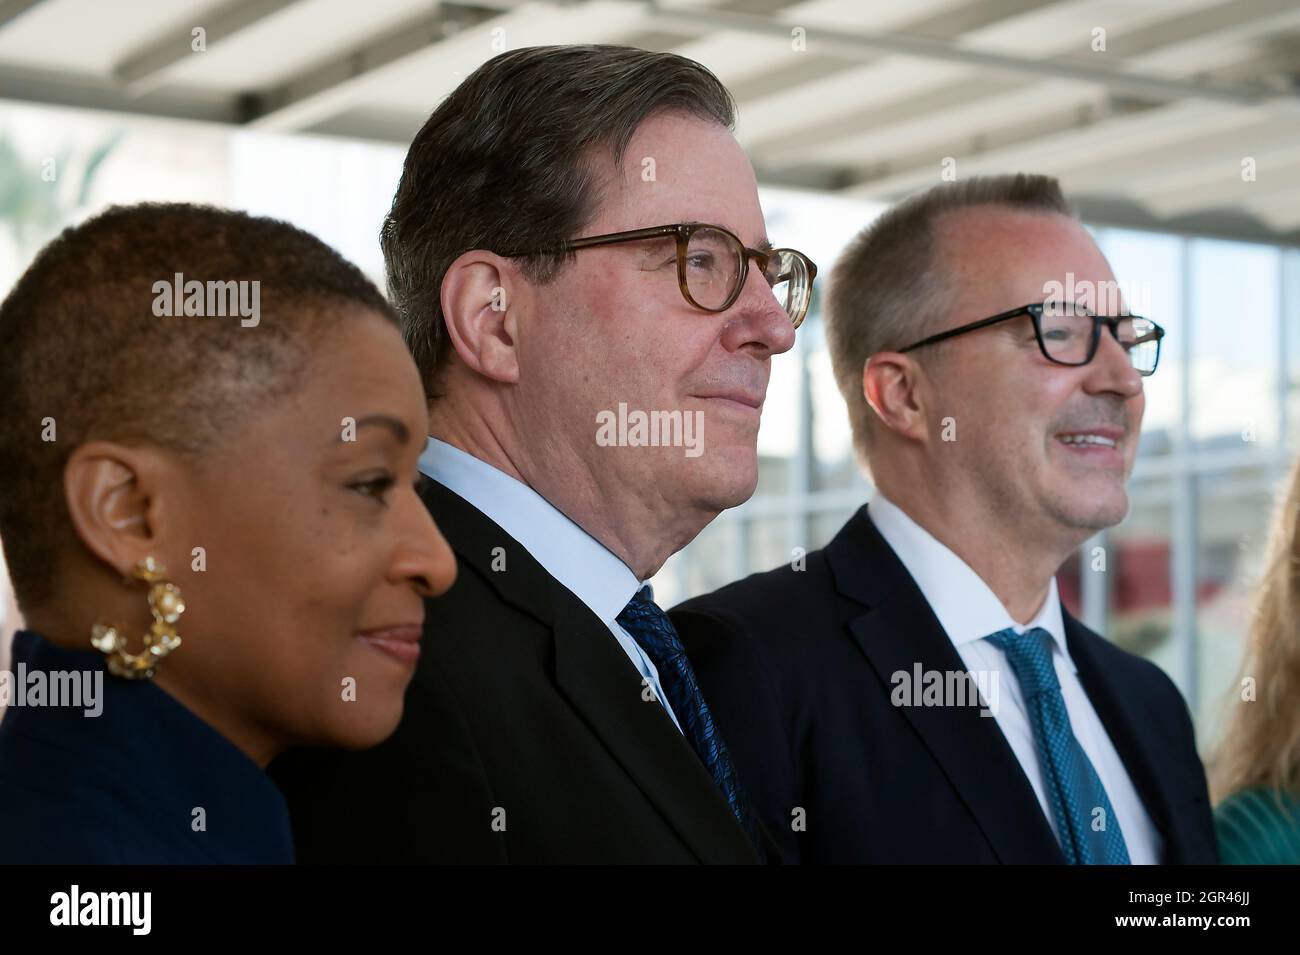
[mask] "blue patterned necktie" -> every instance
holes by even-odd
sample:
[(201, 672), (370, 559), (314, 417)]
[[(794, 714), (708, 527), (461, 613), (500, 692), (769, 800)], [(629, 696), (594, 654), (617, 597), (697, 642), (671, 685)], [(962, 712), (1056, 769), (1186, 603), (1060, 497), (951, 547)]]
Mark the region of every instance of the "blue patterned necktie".
[(650, 586), (641, 588), (618, 616), (617, 621), (633, 638), (654, 663), (670, 707), (681, 723), (684, 735), (710, 774), (762, 859), (766, 856), (758, 836), (756, 819), (741, 789), (725, 744), (715, 725), (679, 636), (669, 618), (652, 599)]
[[(1064, 855), (1069, 864), (1129, 864), (1129, 858), (1120, 825), (1096, 770), (1074, 735), (1052, 659), (1052, 636), (1043, 628), (1032, 628), (1019, 635), (1010, 627), (987, 637), (1005, 652), (1024, 696), (1047, 792)], [(1094, 819), (1101, 825), (1100, 832), (1094, 824)]]

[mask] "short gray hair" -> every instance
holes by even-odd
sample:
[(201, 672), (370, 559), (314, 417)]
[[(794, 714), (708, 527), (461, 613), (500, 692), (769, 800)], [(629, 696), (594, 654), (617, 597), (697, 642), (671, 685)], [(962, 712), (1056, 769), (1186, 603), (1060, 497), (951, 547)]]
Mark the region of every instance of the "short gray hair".
[(951, 306), (953, 291), (945, 280), (938, 251), (936, 224), (945, 213), (985, 205), (1074, 216), (1056, 178), (1040, 175), (1017, 174), (974, 178), (938, 185), (908, 198), (888, 209), (857, 235), (837, 261), (830, 278), (825, 317), (826, 334), (835, 378), (847, 404), (855, 447), (864, 458), (870, 445), (870, 423), (874, 413), (863, 396), (862, 378), (865, 362), (877, 352), (900, 348), (924, 337)]

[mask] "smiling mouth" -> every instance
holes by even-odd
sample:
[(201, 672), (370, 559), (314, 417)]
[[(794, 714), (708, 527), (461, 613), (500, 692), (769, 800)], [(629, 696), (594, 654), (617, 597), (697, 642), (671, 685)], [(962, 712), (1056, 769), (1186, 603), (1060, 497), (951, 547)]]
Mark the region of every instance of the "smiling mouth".
[(1094, 447), (1117, 448), (1118, 442), (1114, 439), (1104, 435), (1092, 433), (1070, 433), (1056, 436), (1062, 443), (1077, 447)]
[(413, 665), (418, 661), (420, 654), (420, 640), (422, 633), (422, 627), (412, 624), (408, 624), (367, 630), (356, 634), (357, 639), (367, 646), (404, 664)]
[(1111, 469), (1124, 470), (1127, 464), (1123, 447), (1127, 437), (1124, 429), (1104, 426), (1098, 428), (1056, 433), (1054, 438), (1064, 449), (1070, 460)]
[(701, 395), (693, 396), (701, 400), (714, 401), (723, 401), (755, 411), (760, 411), (764, 399), (740, 394), (725, 394), (721, 395)]

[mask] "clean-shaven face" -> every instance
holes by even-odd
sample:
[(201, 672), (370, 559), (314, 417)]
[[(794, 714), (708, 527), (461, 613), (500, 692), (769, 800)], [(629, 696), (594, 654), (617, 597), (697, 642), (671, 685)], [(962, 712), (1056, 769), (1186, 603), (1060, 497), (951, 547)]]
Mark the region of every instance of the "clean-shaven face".
[[(602, 501), (618, 495), (637, 495), (705, 516), (700, 523), (752, 496), (758, 477), (756, 439), (773, 356), (791, 349), (796, 331), (753, 262), (740, 298), (724, 313), (709, 313), (689, 305), (679, 290), (674, 239), (667, 238), (584, 249), (553, 283), (538, 288), (538, 307), (530, 319), (540, 332), (525, 336), (521, 346), (517, 428), (543, 462), (556, 462), (556, 472), (576, 461), (596, 479)], [(762, 248), (768, 241), (751, 164), (730, 132), (720, 125), (676, 114), (662, 114), (643, 122), (628, 144), (620, 171), (610, 166), (598, 213), (582, 234), (595, 235), (676, 223), (701, 222), (728, 228), (749, 247)], [(695, 448), (610, 446), (598, 439), (598, 421), (619, 413), (621, 403), (630, 412), (673, 414), (704, 423)]]
[(376, 315), (338, 321), (317, 343), (297, 392), (268, 406), (194, 468), (179, 473), (174, 494), (183, 549), (200, 540), (207, 550), (207, 572), (185, 574), (189, 561), (172, 562), (189, 606), (181, 625), (185, 641), (158, 677), (205, 711), (256, 724), (278, 740), (355, 747), (376, 745), (396, 728), (418, 655), (425, 598), (446, 592), (456, 575), (455, 557), (413, 488), (428, 418), (418, 374), (396, 327)]

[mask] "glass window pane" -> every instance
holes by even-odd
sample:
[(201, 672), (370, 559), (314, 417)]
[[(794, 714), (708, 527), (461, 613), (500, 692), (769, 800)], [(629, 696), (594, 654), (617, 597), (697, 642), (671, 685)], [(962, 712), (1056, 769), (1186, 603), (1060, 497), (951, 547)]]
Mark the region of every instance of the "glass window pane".
[(1182, 662), (1172, 635), (1171, 530), (1172, 524), (1171, 486), (1164, 481), (1153, 484), (1133, 485), (1130, 489), (1130, 510), (1125, 520), (1109, 532), (1106, 556), (1106, 572), (1108, 576), (1108, 620), (1105, 636), (1120, 647), (1155, 662), (1181, 684)]
[(769, 570), (779, 565), (787, 563), (791, 560), (791, 545), (789, 541), (789, 521), (785, 516), (757, 518), (750, 521), (745, 574)]
[(739, 520), (733, 518), (714, 521), (706, 527), (687, 548), (671, 556), (652, 580), (657, 604), (666, 609), (690, 597), (715, 590), (743, 575), (733, 562), (733, 538), (741, 529)]
[(1262, 563), (1273, 499), (1274, 475), (1261, 467), (1199, 477), (1197, 502), (1198, 530), (1196, 569), (1196, 650), (1198, 686), (1196, 716), (1198, 738), (1208, 741), (1216, 738), (1224, 710), (1225, 696), (1235, 683), (1241, 664), (1254, 584)]
[(829, 511), (821, 512), (813, 515), (811, 522), (812, 539), (807, 550), (813, 550), (825, 547), (851, 517), (857, 509), (836, 509)]
[[(824, 339), (819, 335), (817, 347), (809, 356), (809, 385), (811, 394), (813, 415), (813, 450), (815, 461), (813, 480), (813, 490), (841, 490), (853, 487), (857, 479), (858, 469), (853, 447), (847, 408), (834, 377), (829, 351), (825, 348)], [(818, 322), (818, 333), (823, 328)]]
[(1056, 575), (1059, 596), (1067, 611), (1077, 619), (1084, 620), (1082, 593), (1081, 565), (1082, 567), (1081, 551), (1076, 551), (1066, 561)]
[(1239, 450), (1253, 442), (1266, 447), (1278, 442), (1278, 362), (1280, 261), (1277, 247), (1197, 238), (1190, 243), (1192, 347), (1190, 431), (1195, 444), (1202, 449)]
[(791, 460), (797, 453), (799, 437), (799, 352), (795, 350), (772, 357), (768, 389), (762, 411), (757, 442), (759, 458), (759, 479), (755, 496), (780, 495), (789, 493)]
[(1188, 333), (1183, 319), (1182, 284), (1182, 240), (1176, 237), (1118, 229), (1107, 229), (1102, 232), (1101, 247), (1111, 265), (1127, 308), (1134, 313), (1151, 319), (1166, 329), (1156, 372), (1144, 380), (1146, 407), (1140, 441), (1141, 454), (1169, 453), (1182, 419), (1181, 399), (1183, 368), (1181, 358), (1182, 338)]

